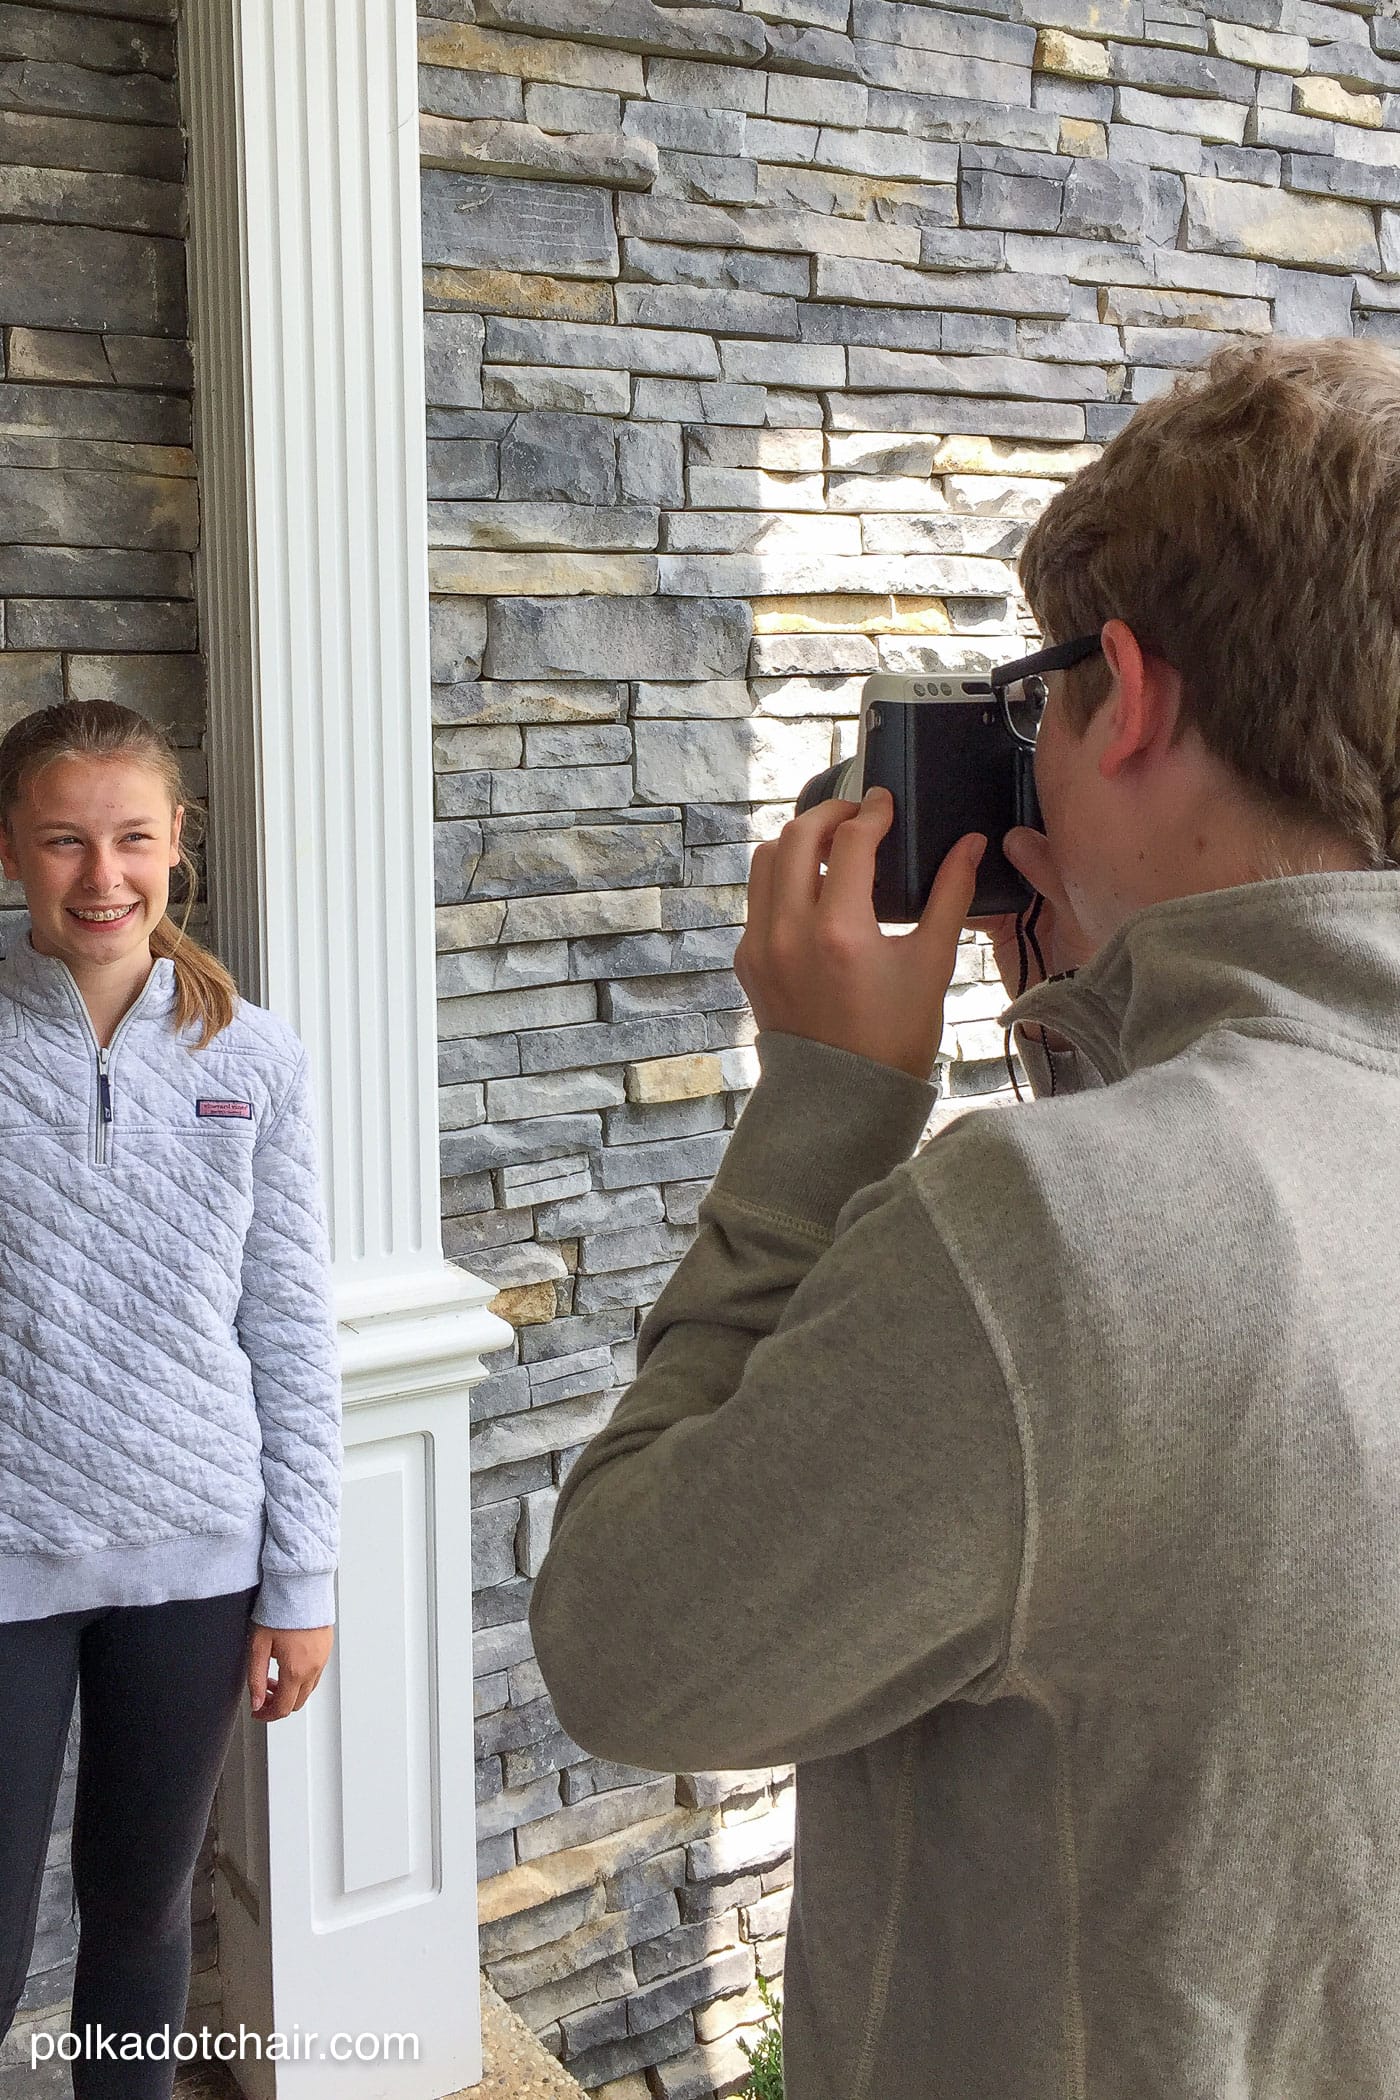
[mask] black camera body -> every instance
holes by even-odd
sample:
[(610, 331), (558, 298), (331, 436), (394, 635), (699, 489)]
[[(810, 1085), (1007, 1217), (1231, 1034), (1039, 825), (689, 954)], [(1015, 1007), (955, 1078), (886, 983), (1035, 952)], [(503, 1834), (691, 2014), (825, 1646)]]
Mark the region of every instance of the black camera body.
[(941, 674), (914, 677), (874, 674), (864, 682), (857, 753), (808, 780), (796, 800), (797, 814), (835, 796), (859, 802), (871, 786), (883, 785), (892, 792), (895, 816), (877, 851), (873, 903), (877, 922), (912, 923), (921, 916), (940, 864), (957, 840), (971, 831), (985, 834), (988, 844), (979, 868), (970, 916), (1021, 911), (1037, 894), (1004, 856), (1000, 841), (1014, 825), (1043, 829), (1033, 773), (1033, 749), (1013, 735), (999, 695), (985, 676)]

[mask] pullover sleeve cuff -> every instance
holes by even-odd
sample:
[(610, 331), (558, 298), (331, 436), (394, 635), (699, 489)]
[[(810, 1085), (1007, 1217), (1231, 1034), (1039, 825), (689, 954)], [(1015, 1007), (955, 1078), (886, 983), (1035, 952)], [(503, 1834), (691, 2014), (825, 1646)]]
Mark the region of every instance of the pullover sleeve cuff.
[(740, 1115), (710, 1192), (752, 1208), (785, 1215), (830, 1239), (839, 1214), (852, 1195), (891, 1172), (912, 1156), (939, 1096), (936, 1084), (862, 1055), (787, 1032), (765, 1030), (755, 1040), (761, 1076)]
[(292, 1630), (320, 1628), (335, 1624), (335, 1573), (278, 1572), (264, 1574), (251, 1614), (254, 1623), (276, 1630)]

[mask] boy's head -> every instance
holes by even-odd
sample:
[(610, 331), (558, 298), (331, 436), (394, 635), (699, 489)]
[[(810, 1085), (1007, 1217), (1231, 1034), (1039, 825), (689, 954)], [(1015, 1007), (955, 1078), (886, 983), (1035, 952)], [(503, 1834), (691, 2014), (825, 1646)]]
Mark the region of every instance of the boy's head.
[(1104, 631), (1105, 654), (1053, 679), (1036, 762), (1046, 827), (1076, 908), (1101, 938), (1141, 903), (1319, 865), (1382, 868), (1400, 862), (1400, 356), (1368, 340), (1273, 341), (1222, 350), (1148, 405), (1048, 505), (1028, 537), (1020, 568), (1026, 596), (1047, 643)]

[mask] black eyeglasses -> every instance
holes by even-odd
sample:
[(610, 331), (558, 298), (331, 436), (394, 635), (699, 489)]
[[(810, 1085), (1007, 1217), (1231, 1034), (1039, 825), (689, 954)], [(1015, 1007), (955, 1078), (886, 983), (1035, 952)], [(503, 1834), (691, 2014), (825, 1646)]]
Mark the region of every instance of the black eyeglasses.
[(1101, 650), (1100, 635), (1096, 632), (1040, 651), (989, 671), (989, 682), (998, 695), (1009, 732), (1018, 743), (1033, 749), (1048, 695), (1046, 674), (1074, 666)]

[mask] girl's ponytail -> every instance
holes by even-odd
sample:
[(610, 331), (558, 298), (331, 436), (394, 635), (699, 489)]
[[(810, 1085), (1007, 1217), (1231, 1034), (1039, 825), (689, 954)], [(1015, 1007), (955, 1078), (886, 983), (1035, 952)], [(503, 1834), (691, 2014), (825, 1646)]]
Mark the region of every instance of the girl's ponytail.
[(201, 1032), (191, 1048), (202, 1049), (233, 1020), (238, 994), (234, 979), (216, 956), (185, 931), (198, 886), (198, 870), (186, 842), (193, 818), (196, 839), (203, 834), (204, 808), (185, 794), (178, 753), (157, 725), (135, 711), (110, 701), (65, 702), (22, 716), (0, 740), (0, 821), (7, 824), (27, 781), (50, 763), (64, 757), (118, 757), (137, 763), (157, 774), (166, 789), (172, 810), (183, 803), (186, 813), (179, 849), (179, 867), (186, 884), (180, 923), (176, 925), (168, 909), (150, 935), (152, 958), (169, 957), (174, 965), (176, 995), (171, 1024), (178, 1034), (194, 1023)]

